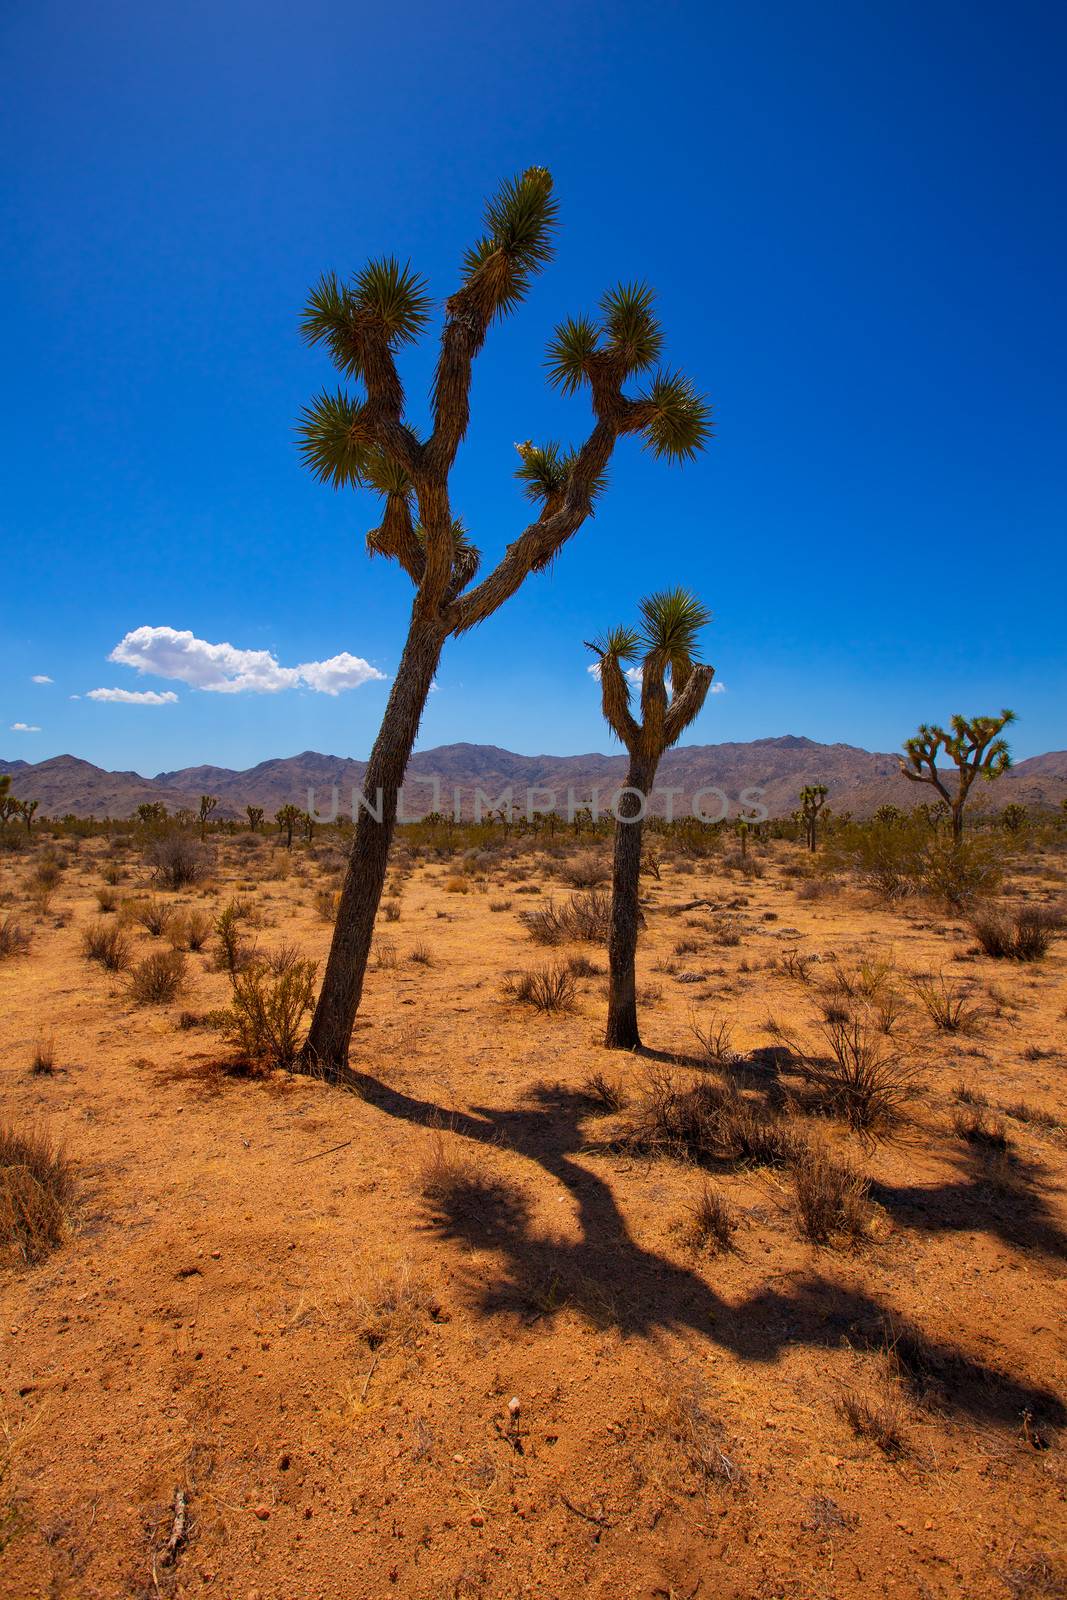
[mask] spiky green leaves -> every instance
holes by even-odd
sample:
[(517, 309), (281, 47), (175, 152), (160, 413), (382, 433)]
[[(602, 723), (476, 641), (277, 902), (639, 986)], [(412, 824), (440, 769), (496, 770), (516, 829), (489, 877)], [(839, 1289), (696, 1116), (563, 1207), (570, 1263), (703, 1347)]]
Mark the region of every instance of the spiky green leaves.
[(392, 350), (415, 340), (427, 325), (432, 302), (423, 279), (392, 257), (368, 263), (346, 286), (332, 273), (324, 274), (307, 299), (301, 321), (301, 333), (309, 344), (324, 344), (336, 366), (347, 376), (360, 376), (364, 369), (367, 338), (377, 336)]
[(677, 587), (670, 590), (658, 592), (641, 601), (642, 632), (641, 638), (646, 651), (663, 657), (671, 663), (692, 657), (700, 631), (711, 622), (711, 612), (690, 591)]
[(654, 294), (648, 286), (636, 282), (631, 284), (621, 284), (604, 295), (601, 302), (602, 320), (607, 354), (618, 366), (624, 377), (651, 368), (659, 358), (663, 345), (663, 333), (653, 312)]
[(681, 374), (664, 372), (657, 375), (646, 398), (653, 412), (645, 431), (648, 448), (658, 457), (666, 457), (671, 462), (692, 459), (705, 447), (711, 435), (711, 408), (689, 380)]
[[(577, 452), (564, 450), (557, 441), (548, 441), (544, 446), (535, 446), (530, 440), (516, 446), (521, 461), (514, 475), (523, 483), (525, 496), (532, 502), (550, 506), (559, 501), (566, 492), (571, 473), (577, 460)], [(606, 472), (600, 472), (590, 487), (590, 498), (594, 500), (606, 485)]]
[(301, 410), (297, 433), (300, 454), (304, 465), (320, 482), (331, 483), (335, 489), (348, 485), (359, 487), (366, 483), (370, 451), (368, 441), (361, 425), (362, 407), (339, 389), (334, 395), (324, 391)]
[(552, 258), (558, 221), (558, 204), (553, 197), (551, 176), (547, 169), (532, 166), (516, 179), (506, 181), (487, 204), (484, 217), (485, 233), (464, 256), (463, 269), (467, 289), (473, 292), (487, 317), (507, 314), (526, 297), (531, 281)]
[(364, 407), (339, 389), (335, 393), (323, 392), (307, 407), (302, 409), (297, 434), (302, 462), (319, 481), (332, 484), (336, 488), (346, 486), (370, 488), (385, 496), (410, 496), (413, 487), (404, 469), (373, 444), (364, 426)]
[(558, 326), (548, 346), (547, 365), (549, 382), (566, 394), (575, 393), (588, 376), (599, 345), (598, 328), (586, 316), (566, 320)]
[(637, 629), (621, 625), (608, 630), (593, 641), (590, 646), (601, 658), (610, 657), (617, 661), (633, 660), (639, 653), (641, 640)]

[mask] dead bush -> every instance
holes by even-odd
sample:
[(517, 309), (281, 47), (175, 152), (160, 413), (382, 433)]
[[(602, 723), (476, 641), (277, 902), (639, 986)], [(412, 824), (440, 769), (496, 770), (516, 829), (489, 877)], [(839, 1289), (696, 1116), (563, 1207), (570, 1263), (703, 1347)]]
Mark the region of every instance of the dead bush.
[(772, 1030), (776, 1039), (789, 1050), (792, 1070), (817, 1092), (819, 1108), (844, 1119), (850, 1126), (867, 1135), (885, 1133), (900, 1121), (905, 1104), (913, 1097), (921, 1072), (916, 1064), (901, 1054), (888, 1040), (876, 1037), (866, 1024), (846, 1011), (829, 1013), (818, 1033), (829, 1050), (829, 1057), (815, 1053), (794, 1035), (776, 1027)]
[(183, 990), (186, 979), (186, 957), (181, 951), (165, 950), (149, 956), (134, 969), (129, 979), (129, 991), (132, 999), (139, 1004), (166, 1004), (172, 1002)]
[(610, 925), (611, 903), (609, 894), (594, 890), (586, 894), (572, 896), (566, 905), (559, 906), (550, 898), (545, 905), (532, 911), (520, 913), (520, 917), (531, 937), (536, 943), (553, 946), (570, 941), (601, 943), (606, 941)]
[(610, 865), (600, 858), (590, 853), (579, 855), (560, 866), (559, 874), (563, 881), (574, 888), (585, 890), (594, 889), (606, 883), (610, 877)]
[(86, 959), (99, 962), (107, 971), (116, 973), (127, 971), (131, 964), (131, 943), (129, 937), (117, 923), (99, 920), (88, 925), (82, 935), (82, 950)]
[(0, 1129), (0, 1249), (12, 1259), (34, 1264), (61, 1243), (69, 1225), (69, 1217), (74, 1195), (73, 1169), (62, 1152), (40, 1131), (18, 1131), (12, 1124), (1, 1124)]
[(432, 1288), (422, 1279), (404, 1269), (381, 1283), (368, 1295), (361, 1298), (356, 1307), (358, 1334), (372, 1351), (388, 1348), (404, 1348), (412, 1346), (424, 1334), (427, 1324), (443, 1320), (440, 1304)]
[(972, 918), (971, 927), (981, 949), (986, 955), (996, 959), (1012, 959), (1025, 962), (1040, 960), (1047, 954), (1053, 940), (1062, 930), (1062, 917), (1044, 908), (1023, 908), (1013, 912), (992, 910), (981, 913)]
[(178, 890), (201, 881), (209, 874), (212, 864), (211, 854), (207, 847), (190, 834), (176, 831), (158, 836), (150, 841), (145, 850), (145, 859), (153, 869), (155, 878), (166, 887)]
[(586, 1077), (582, 1086), (582, 1091), (586, 1098), (603, 1114), (615, 1114), (622, 1110), (626, 1103), (626, 1095), (622, 1086), (617, 1080), (608, 1078), (604, 1072), (599, 1070)]
[(389, 922), (395, 922), (399, 920), (401, 916), (401, 903), (399, 899), (392, 898), (383, 901), (383, 912), (385, 920)]

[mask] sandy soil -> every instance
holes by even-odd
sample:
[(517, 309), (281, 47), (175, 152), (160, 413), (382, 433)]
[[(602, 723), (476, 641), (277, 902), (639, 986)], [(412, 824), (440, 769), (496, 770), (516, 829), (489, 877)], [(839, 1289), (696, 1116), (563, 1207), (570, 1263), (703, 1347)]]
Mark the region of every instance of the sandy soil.
[[(0, 963), (3, 1114), (61, 1140), (76, 1166), (79, 1194), (69, 1239), (39, 1264), (0, 1271), (4, 1460), (0, 1593), (21, 1597), (202, 1596), (241, 1600), (512, 1597), (978, 1597), (1062, 1593), (1063, 1427), (1067, 1143), (1066, 940), (1034, 966), (977, 958), (966, 927), (930, 908), (883, 910), (847, 883), (807, 900), (783, 869), (804, 858), (786, 843), (761, 855), (762, 877), (745, 880), (717, 863), (666, 863), (649, 893), (640, 963), (645, 1041), (655, 1052), (693, 1057), (692, 1019), (728, 1018), (741, 1054), (767, 1050), (767, 1018), (810, 1029), (822, 994), (780, 968), (785, 950), (818, 954), (815, 979), (863, 960), (888, 962), (905, 1001), (896, 1039), (924, 1073), (906, 1125), (874, 1145), (827, 1118), (803, 1120), (870, 1175), (875, 1213), (866, 1243), (816, 1248), (801, 1235), (786, 1174), (734, 1164), (710, 1175), (738, 1219), (734, 1250), (694, 1249), (685, 1226), (708, 1176), (689, 1164), (628, 1154), (613, 1137), (628, 1114), (605, 1115), (583, 1087), (599, 1071), (638, 1099), (650, 1073), (689, 1068), (602, 1050), (603, 976), (582, 977), (572, 1014), (544, 1017), (503, 997), (504, 975), (596, 947), (543, 951), (530, 941), (518, 913), (565, 889), (544, 857), (517, 883), (498, 862), (465, 894), (447, 888), (454, 866), (419, 861), (400, 884), (401, 917), (381, 927), (383, 962), (372, 970), (352, 1049), (358, 1093), (279, 1073), (259, 1081), (227, 1076), (219, 1033), (178, 1020), (226, 1004), (229, 984), (209, 949), (189, 956), (189, 991), (171, 1006), (139, 1006), (80, 947), (111, 852), (97, 839), (72, 859), (26, 955)], [(329, 938), (314, 898), (334, 873), (328, 852), (273, 878), (282, 852), (224, 841), (214, 884), (167, 898), (214, 913), (234, 892), (259, 907), (261, 949), (289, 940), (321, 960)], [(953, 1128), (959, 1086), (1051, 1115), (1049, 1125), (1007, 1116), (1008, 1158), (963, 1140)], [(939, 972), (971, 986), (984, 1014), (973, 1034), (939, 1033), (903, 978)], [(891, 1407), (903, 1431), (899, 1452), (857, 1435), (841, 1408), (849, 1393)], [(20, 904), (29, 858), (3, 860), (0, 912)], [(424, 1195), (433, 1161), (458, 1178), (463, 1204)], [(56, 1071), (30, 1074), (37, 1039), (55, 1032)], [(1057, 891), (1056, 875), (1028, 875), (1015, 886), (1037, 900)], [(173, 1561), (166, 1557), (180, 1488), (188, 1522)], [(737, 922), (739, 944), (718, 944), (717, 907)], [(148, 878), (131, 851), (120, 896)], [(138, 930), (138, 958), (162, 945)], [(884, 1348), (903, 1335), (904, 1363)]]

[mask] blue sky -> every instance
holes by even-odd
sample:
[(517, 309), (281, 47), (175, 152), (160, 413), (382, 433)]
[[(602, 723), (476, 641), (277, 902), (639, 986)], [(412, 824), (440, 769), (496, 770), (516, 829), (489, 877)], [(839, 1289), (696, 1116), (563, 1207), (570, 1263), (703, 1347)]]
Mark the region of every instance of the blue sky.
[[(300, 468), (292, 436), (297, 410), (333, 373), (296, 335), (301, 300), (324, 268), (349, 273), (374, 253), (410, 257), (443, 299), (495, 183), (533, 163), (551, 167), (563, 213), (557, 257), (517, 314), (494, 331), (475, 375), (473, 425), (454, 477), (454, 506), (490, 558), (523, 526), (513, 441), (584, 435), (587, 407), (548, 391), (541, 362), (550, 329), (620, 279), (645, 278), (657, 288), (670, 362), (685, 367), (716, 405), (716, 441), (695, 465), (671, 470), (624, 440), (602, 506), (554, 567), (473, 636), (449, 645), (419, 742), (484, 741), (527, 752), (609, 749), (581, 639), (633, 614), (642, 593), (679, 582), (695, 588), (716, 613), (705, 651), (724, 685), (689, 734), (690, 743), (794, 733), (891, 749), (922, 720), (1015, 706), (1017, 755), (1064, 747), (1065, 326), (1062, 305), (1065, 15), (1052, 5), (704, 3), (407, 4), (194, 0), (173, 6), (38, 1), (3, 8), (0, 237), (5, 364), (0, 754), (34, 761), (67, 750), (107, 766), (152, 772), (207, 760), (236, 767), (309, 748), (364, 757), (374, 737), (405, 632), (411, 590), (401, 572), (364, 554), (375, 503), (318, 486)], [(259, 653), (273, 691), (218, 692), (107, 657), (130, 632), (147, 626)], [(294, 669), (349, 653), (382, 675), (333, 695)], [(433, 343), (405, 361), (413, 420), (421, 421)], [(235, 659), (196, 648), (200, 681), (232, 682)], [(87, 698), (99, 688), (161, 697), (151, 705)]]

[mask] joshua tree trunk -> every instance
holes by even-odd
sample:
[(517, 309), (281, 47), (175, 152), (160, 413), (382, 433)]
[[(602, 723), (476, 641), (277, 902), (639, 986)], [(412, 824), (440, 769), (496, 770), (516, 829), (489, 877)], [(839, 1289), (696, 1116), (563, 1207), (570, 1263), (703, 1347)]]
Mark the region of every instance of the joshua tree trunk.
[(619, 800), (614, 841), (612, 909), (609, 942), (610, 991), (605, 1043), (608, 1048), (636, 1049), (641, 1046), (637, 1017), (635, 960), (638, 937), (640, 876), (644, 810), (654, 774), (635, 762), (631, 762), (626, 781), (627, 787)]
[(360, 811), (339, 904), (325, 975), (304, 1052), (309, 1065), (331, 1077), (337, 1077), (347, 1065), (350, 1040), (358, 1008), (396, 822), (398, 797), (446, 635), (440, 627), (415, 617), (411, 627), (380, 730), (365, 775), (364, 796), (376, 814), (381, 801), (381, 821), (364, 807)]

